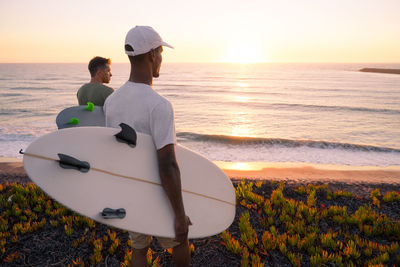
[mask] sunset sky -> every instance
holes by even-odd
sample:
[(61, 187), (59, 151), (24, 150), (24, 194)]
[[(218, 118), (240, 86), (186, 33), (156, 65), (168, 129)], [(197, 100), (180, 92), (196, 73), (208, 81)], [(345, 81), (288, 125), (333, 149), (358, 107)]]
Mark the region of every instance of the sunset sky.
[(150, 25), (158, 31), (165, 41), (173, 45), (175, 50), (164, 49), (164, 62), (237, 62), (241, 63), (262, 62), (400, 62), (400, 0), (394, 0), (273, 0), (204, 0), (200, 1), (182, 0), (156, 1), (128, 0), (0, 0), (0, 63), (17, 62), (87, 62), (96, 55), (112, 58), (112, 62), (128, 62), (123, 50), (125, 34), (134, 25)]

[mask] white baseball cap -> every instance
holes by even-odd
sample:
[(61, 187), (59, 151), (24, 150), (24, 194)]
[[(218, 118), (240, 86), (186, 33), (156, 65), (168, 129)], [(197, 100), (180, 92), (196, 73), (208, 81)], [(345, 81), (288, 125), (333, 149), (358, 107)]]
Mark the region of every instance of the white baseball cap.
[(130, 45), (133, 49), (133, 51), (125, 51), (126, 54), (130, 56), (134, 56), (146, 53), (160, 46), (164, 46), (172, 48), (174, 47), (168, 44), (169, 43), (164, 42), (160, 36), (152, 27), (148, 26), (136, 26), (129, 31), (126, 36), (125, 45)]

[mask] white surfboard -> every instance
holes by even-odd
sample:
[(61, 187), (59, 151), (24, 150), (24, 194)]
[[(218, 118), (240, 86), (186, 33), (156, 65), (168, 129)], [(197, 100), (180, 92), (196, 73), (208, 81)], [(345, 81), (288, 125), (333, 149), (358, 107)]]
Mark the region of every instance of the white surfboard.
[[(174, 237), (173, 219), (174, 215), (168, 199), (160, 183), (155, 146), (150, 136), (145, 134), (137, 133), (137, 142), (134, 148), (125, 143), (118, 142), (114, 136), (122, 129), (101, 127), (78, 127), (64, 129), (42, 136), (29, 145), (25, 152), (23, 159), (24, 167), (30, 178), (41, 188), (53, 198), (72, 210), (102, 223), (126, 230), (152, 235), (166, 237)], [(189, 238), (199, 238), (217, 234), (228, 228), (235, 218), (235, 194), (233, 186), (229, 178), (213, 163), (202, 156), (182, 146), (176, 145), (176, 153), (181, 175), (183, 201), (187, 215), (191, 218), (193, 225), (189, 229)], [(58, 152), (89, 163), (90, 170), (66, 169), (60, 166)], [(100, 213), (106, 208), (123, 211), (112, 215), (121, 215), (126, 217), (107, 219)]]

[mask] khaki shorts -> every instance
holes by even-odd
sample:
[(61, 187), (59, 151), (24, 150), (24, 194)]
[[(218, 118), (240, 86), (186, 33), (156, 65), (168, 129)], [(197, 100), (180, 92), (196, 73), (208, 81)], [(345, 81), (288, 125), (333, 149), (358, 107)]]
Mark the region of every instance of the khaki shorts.
[[(129, 235), (131, 239), (132, 243), (132, 247), (136, 249), (142, 249), (148, 246), (150, 246), (150, 244), (152, 240), (152, 236), (150, 236), (133, 232), (129, 232)], [(167, 249), (172, 248), (180, 244), (180, 243), (175, 241), (171, 238), (160, 237), (156, 237), (156, 238), (163, 248)]]

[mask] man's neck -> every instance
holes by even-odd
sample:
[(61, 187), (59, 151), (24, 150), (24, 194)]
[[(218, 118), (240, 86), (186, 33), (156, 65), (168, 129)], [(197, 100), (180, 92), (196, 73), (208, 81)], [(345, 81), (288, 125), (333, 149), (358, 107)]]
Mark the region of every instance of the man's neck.
[(151, 73), (146, 72), (142, 72), (135, 70), (131, 69), (130, 78), (129, 76), (129, 81), (136, 83), (141, 83), (146, 84), (150, 86), (152, 86), (153, 78)]
[(91, 77), (90, 83), (97, 83), (102, 84), (103, 83), (102, 79), (95, 76), (96, 77)]

